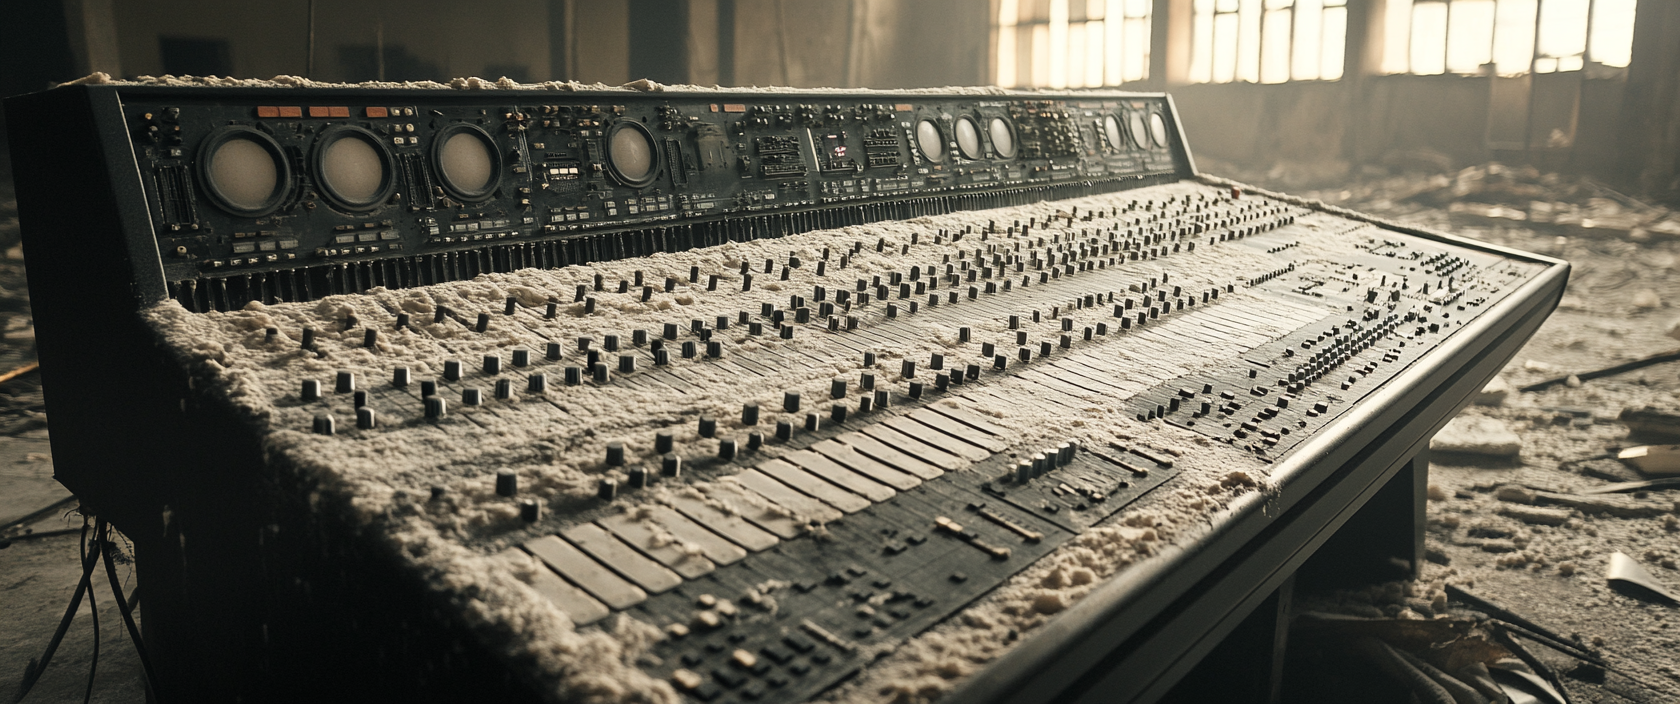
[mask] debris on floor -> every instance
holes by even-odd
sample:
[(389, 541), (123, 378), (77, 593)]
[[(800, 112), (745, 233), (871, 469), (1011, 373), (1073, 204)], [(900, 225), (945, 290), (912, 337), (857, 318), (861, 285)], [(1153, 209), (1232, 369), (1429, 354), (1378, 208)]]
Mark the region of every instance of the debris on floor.
[(1509, 429), (1505, 423), (1497, 419), (1483, 416), (1459, 416), (1450, 421), (1431, 441), (1430, 450), (1438, 452), (1497, 457), (1515, 457), (1522, 451), (1522, 439)]
[(1618, 551), (1611, 555), (1606, 573), (1606, 580), (1620, 592), (1639, 598), (1655, 598), (1673, 605), (1680, 605), (1680, 594), (1667, 588), (1635, 560), (1624, 553)]
[(1617, 459), (1624, 461), (1645, 474), (1651, 476), (1680, 476), (1680, 445), (1659, 445), (1655, 446), (1640, 446), (1623, 449), (1617, 455)]

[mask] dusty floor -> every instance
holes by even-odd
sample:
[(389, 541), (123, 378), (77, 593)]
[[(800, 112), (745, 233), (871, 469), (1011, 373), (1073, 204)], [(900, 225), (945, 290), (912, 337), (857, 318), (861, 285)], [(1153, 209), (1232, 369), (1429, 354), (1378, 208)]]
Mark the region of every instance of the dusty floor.
[[(1680, 702), (1680, 608), (1652, 604), (1612, 592), (1602, 578), (1609, 553), (1618, 549), (1637, 559), (1671, 588), (1680, 589), (1680, 491), (1616, 495), (1614, 502), (1651, 509), (1647, 517), (1625, 518), (1576, 510), (1562, 526), (1534, 525), (1509, 516), (1520, 492), (1497, 490), (1509, 484), (1566, 493), (1637, 476), (1613, 462), (1579, 462), (1637, 442), (1616, 418), (1624, 406), (1680, 407), (1680, 362), (1536, 393), (1512, 392), (1500, 406), (1476, 406), (1466, 412), (1500, 419), (1523, 438), (1521, 455), (1509, 461), (1437, 456), (1432, 466), (1429, 541), (1432, 559), (1421, 582), (1339, 597), (1350, 610), (1392, 613), (1407, 605), (1429, 616), (1432, 593), (1448, 582), (1508, 607), (1540, 625), (1599, 647), (1617, 673), (1599, 683), (1565, 679), (1578, 702)], [(1564, 374), (1586, 371), (1680, 348), (1680, 341), (1664, 336), (1680, 313), (1680, 228), (1670, 227), (1667, 213), (1577, 182), (1489, 170), (1404, 176), (1371, 170), (1318, 192), (1277, 172), (1253, 174), (1204, 163), (1209, 171), (1391, 217), (1570, 260), (1575, 268), (1564, 304), (1502, 375), (1513, 387)], [(44, 649), (75, 587), (78, 538), (74, 533), (16, 540), (0, 554), (0, 697), (10, 698), (28, 663)], [(9, 522), (64, 497), (63, 490), (50, 480), (51, 463), (38, 377), (30, 373), (0, 384), (0, 523)], [(8, 183), (0, 182), (0, 253), (0, 312), (0, 373), (33, 360), (33, 342), (13, 203)], [(108, 591), (99, 591), (100, 645), (94, 701), (143, 702), (139, 663), (114, 613)], [(90, 608), (84, 604), (49, 669), (27, 701), (72, 701), (85, 692), (93, 642)], [(78, 515), (56, 515), (32, 526), (38, 532), (81, 528)], [(1302, 602), (1322, 605), (1325, 595), (1303, 595)], [(1367, 690), (1357, 700), (1381, 700)]]

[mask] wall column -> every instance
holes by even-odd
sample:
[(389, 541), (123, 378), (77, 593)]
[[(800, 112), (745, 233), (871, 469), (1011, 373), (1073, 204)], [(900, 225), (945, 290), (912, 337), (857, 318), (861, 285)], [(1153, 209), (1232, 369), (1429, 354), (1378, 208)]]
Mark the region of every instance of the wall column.
[(117, 40), (116, 21), (112, 0), (65, 0), (64, 11), (75, 71), (79, 77), (99, 70), (118, 78), (123, 75)]
[(1680, 197), (1680, 184), (1676, 183), (1680, 161), (1680, 43), (1674, 40), (1680, 33), (1680, 4), (1669, 0), (1638, 0), (1631, 58), (1621, 113), (1620, 143), (1618, 147), (1619, 181), (1636, 185), (1644, 194), (1671, 199)]
[(1381, 74), (1386, 35), (1386, 0), (1349, 0), (1347, 6), (1347, 27), (1344, 46), (1344, 68), (1341, 80), (1344, 100), (1343, 120), (1345, 125), (1342, 147), (1342, 157), (1356, 167), (1370, 157), (1365, 140), (1366, 132), (1372, 120), (1368, 113), (1372, 88), (1370, 79)]
[(1193, 36), (1192, 31), (1193, 0), (1153, 0), (1151, 19), (1150, 60), (1149, 73), (1146, 85), (1155, 90), (1167, 90), (1174, 86), (1188, 84)]

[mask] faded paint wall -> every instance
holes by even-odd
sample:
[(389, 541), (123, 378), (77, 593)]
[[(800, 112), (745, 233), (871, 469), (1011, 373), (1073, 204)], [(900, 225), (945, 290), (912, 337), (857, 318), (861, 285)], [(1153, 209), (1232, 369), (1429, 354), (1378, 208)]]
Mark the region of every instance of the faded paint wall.
[[(529, 80), (546, 80), (549, 76), (548, 4), (542, 0), (484, 0), (467, 4), (430, 1), (369, 0), (365, 2), (316, 2), (314, 77), (323, 80), (349, 79), (341, 47), (373, 47), (382, 41), (387, 50), (399, 47), (418, 62), (437, 67), (438, 78), (484, 74), (493, 68), (521, 68)], [(114, 8), (123, 73), (130, 75), (161, 75), (164, 71), (159, 46), (160, 36), (228, 40), (234, 76), (264, 78), (280, 74), (303, 74), (307, 65), (308, 0), (270, 0), (259, 3), (235, 3), (218, 0), (156, 0), (144, 3), (118, 0)], [(581, 3), (586, 6), (615, 5), (619, 3)]]
[[(1489, 143), (1489, 120), (1501, 117), (1520, 126), (1526, 122), (1526, 100), (1511, 106), (1498, 106), (1490, 99), (1494, 79), (1484, 77), (1395, 75), (1369, 77), (1363, 81), (1301, 82), (1270, 85), (1246, 84), (1197, 84), (1172, 87), (1194, 153), (1251, 167), (1263, 167), (1281, 160), (1309, 163), (1380, 164), (1387, 156), (1408, 152), (1437, 152), (1459, 166), (1494, 160), (1521, 162), (1521, 128), (1512, 149), (1497, 149)], [(1543, 168), (1616, 176), (1618, 124), (1625, 84), (1620, 78), (1585, 78), (1576, 73), (1542, 77), (1537, 86), (1534, 140), (1537, 148), (1530, 156)], [(1553, 127), (1560, 127), (1568, 139), (1556, 148), (1545, 148)], [(1514, 109), (1519, 112), (1498, 117), (1493, 111)]]

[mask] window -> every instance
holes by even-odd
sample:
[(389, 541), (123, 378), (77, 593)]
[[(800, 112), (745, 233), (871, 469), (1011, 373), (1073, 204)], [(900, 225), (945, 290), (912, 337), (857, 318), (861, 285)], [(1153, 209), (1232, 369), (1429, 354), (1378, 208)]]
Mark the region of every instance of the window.
[(1626, 67), (1630, 59), (1636, 0), (1387, 0), (1383, 69), (1385, 73), (1521, 75), (1533, 70), (1540, 73), (1581, 70), (1588, 61), (1615, 67)]
[(1337, 80), (1343, 73), (1347, 15), (1346, 0), (1195, 0), (1193, 5), (1190, 77), (1193, 82), (1245, 82), (1279, 83), (1291, 80)]
[(996, 83), (1000, 86), (1066, 88), (1112, 86), (1148, 78), (1152, 0), (999, 0), (996, 29), (997, 47)]

